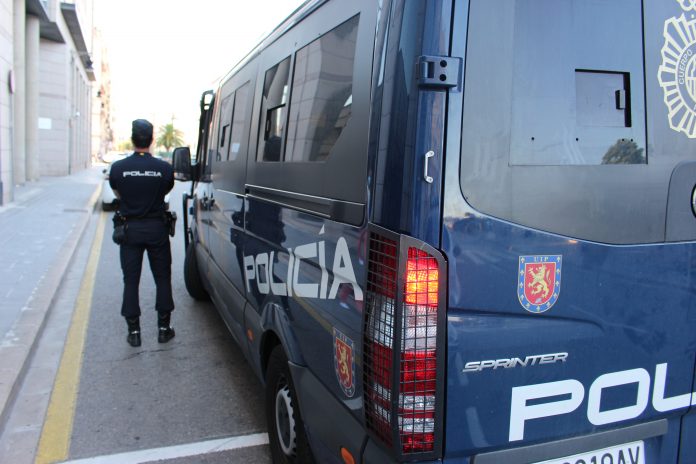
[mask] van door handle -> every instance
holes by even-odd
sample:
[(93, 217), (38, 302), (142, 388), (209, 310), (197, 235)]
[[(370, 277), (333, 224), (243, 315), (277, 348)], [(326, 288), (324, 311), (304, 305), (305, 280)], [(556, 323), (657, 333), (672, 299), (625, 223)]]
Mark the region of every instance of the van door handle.
[(428, 174), (429, 159), (435, 156), (435, 152), (431, 150), (425, 154), (424, 163), (424, 172), (423, 176), (425, 181), (428, 183), (433, 183), (434, 179)]

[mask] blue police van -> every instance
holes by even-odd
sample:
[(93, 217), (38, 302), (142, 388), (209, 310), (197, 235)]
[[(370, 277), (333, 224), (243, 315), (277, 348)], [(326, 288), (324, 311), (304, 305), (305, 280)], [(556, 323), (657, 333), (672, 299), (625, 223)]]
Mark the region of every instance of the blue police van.
[(178, 179), (194, 181), (187, 197), (185, 282), (192, 297), (212, 300), (265, 388), (270, 447), (275, 462), (368, 463), (402, 462), (623, 464), (696, 463), (696, 0), (309, 0), (282, 23), (201, 99), (200, 139), (194, 156), (187, 147), (175, 150), (174, 161)]

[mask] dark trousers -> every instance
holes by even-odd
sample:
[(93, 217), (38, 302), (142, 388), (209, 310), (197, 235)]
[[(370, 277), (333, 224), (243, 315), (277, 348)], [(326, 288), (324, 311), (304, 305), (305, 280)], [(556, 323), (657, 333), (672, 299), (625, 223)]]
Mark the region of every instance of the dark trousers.
[(120, 245), (120, 258), (123, 274), (124, 288), (121, 314), (127, 318), (139, 317), (141, 313), (139, 302), (139, 286), (142, 267), (143, 253), (147, 251), (150, 266), (156, 286), (156, 301), (155, 308), (158, 313), (170, 313), (174, 308), (171, 281), (171, 254), (167, 224), (161, 219), (146, 219), (128, 222), (125, 242)]

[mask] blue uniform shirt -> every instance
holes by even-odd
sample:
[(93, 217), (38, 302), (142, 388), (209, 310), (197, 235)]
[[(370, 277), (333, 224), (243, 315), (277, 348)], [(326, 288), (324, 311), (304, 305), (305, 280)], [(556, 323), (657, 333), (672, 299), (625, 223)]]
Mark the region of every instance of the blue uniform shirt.
[(109, 177), (110, 187), (120, 194), (119, 207), (120, 214), (126, 217), (139, 217), (164, 213), (165, 209), (164, 197), (174, 186), (173, 167), (164, 161), (154, 158), (150, 153), (134, 153), (128, 157), (112, 164)]

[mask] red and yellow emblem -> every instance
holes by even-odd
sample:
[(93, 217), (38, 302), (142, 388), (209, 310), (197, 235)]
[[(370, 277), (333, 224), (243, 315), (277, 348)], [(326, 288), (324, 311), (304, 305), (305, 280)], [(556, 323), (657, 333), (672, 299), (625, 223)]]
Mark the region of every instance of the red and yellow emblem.
[(560, 292), (561, 282), (561, 273), (562, 257), (558, 255), (547, 255), (543, 256), (519, 256), (518, 298), (522, 306), (530, 312), (539, 313), (546, 311), (556, 303)]
[(354, 349), (354, 345), (353, 341), (337, 329), (333, 327), (334, 345), (334, 364), (335, 370), (339, 384), (345, 395), (349, 397), (353, 396), (355, 392), (355, 372)]

